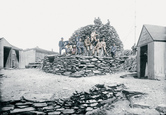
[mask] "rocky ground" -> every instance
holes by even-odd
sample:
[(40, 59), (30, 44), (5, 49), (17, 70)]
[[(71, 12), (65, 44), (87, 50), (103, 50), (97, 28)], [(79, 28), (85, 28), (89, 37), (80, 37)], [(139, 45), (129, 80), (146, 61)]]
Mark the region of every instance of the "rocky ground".
[[(141, 92), (146, 94), (138, 98), (134, 97), (129, 99), (125, 97), (121, 98), (117, 101), (111, 104), (108, 99), (106, 102), (107, 104), (102, 107), (102, 109), (97, 108), (92, 111), (86, 114), (98, 114), (98, 113), (111, 115), (109, 114), (140, 114), (138, 115), (145, 114), (159, 114), (163, 113), (166, 109), (166, 80), (158, 81), (159, 80), (138, 79), (135, 78), (131, 75), (126, 75), (132, 73), (126, 72), (122, 72), (114, 74), (108, 74), (100, 76), (74, 78), (66, 76), (52, 74), (50, 73), (46, 73), (39, 69), (17, 69), (15, 70), (1, 70), (0, 74), (1, 73), (5, 75), (0, 77), (1, 93), (1, 101), (19, 100), (23, 97), (29, 100), (37, 101), (48, 100), (53, 100), (61, 98), (62, 99), (68, 98), (73, 95), (74, 91), (81, 92), (87, 92), (91, 89), (97, 84), (103, 84), (106, 86), (112, 86), (120, 84), (124, 84), (127, 91), (136, 92)], [(32, 107), (29, 111), (34, 111)]]

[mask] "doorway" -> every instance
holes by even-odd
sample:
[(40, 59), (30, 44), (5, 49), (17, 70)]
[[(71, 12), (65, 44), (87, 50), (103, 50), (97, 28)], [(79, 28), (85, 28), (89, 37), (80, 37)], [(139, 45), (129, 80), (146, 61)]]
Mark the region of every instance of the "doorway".
[(3, 65), (5, 65), (2, 67), (6, 67), (6, 63), (11, 49), (10, 47), (4, 47), (4, 61)]
[(13, 49), (9, 47), (6, 47), (5, 45), (4, 50), (4, 58), (3, 56), (4, 60), (3, 67), (6, 68), (18, 68), (19, 64), (19, 51), (15, 49)]
[(148, 47), (149, 46), (145, 45), (141, 47), (140, 50), (140, 78), (147, 78), (148, 77), (147, 74), (147, 70), (146, 72), (147, 68), (148, 56)]

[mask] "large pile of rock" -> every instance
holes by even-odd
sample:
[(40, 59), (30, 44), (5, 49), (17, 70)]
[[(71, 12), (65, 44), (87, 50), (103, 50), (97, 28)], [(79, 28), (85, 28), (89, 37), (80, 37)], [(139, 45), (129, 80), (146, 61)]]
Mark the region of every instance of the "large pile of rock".
[(29, 114), (31, 115), (42, 114), (42, 115), (46, 114), (51, 115), (57, 115), (61, 114), (65, 115), (78, 114), (85, 114), (88, 112), (101, 107), (107, 103), (112, 103), (119, 99), (123, 98), (122, 91), (125, 87), (125, 85), (124, 84), (120, 84), (112, 86), (106, 86), (102, 84), (98, 84), (93, 87), (93, 88), (88, 91), (90, 92), (75, 92), (71, 97), (63, 99), (57, 99), (53, 101), (34, 101), (26, 99), (26, 97), (22, 97), (21, 99), (16, 101), (4, 102), (2, 103), (4, 107), (2, 109), (1, 113), (6, 115), (7, 114), (16, 115), (14, 114), (25, 115)]
[(69, 76), (74, 77), (78, 77), (98, 75), (102, 75), (108, 73), (113, 73), (118, 71), (122, 71), (123, 69), (123, 64), (125, 60), (124, 58), (118, 58), (106, 57), (88, 56), (73, 55), (69, 55), (65, 56), (61, 55), (62, 56), (47, 56), (45, 57), (42, 69), (46, 72), (50, 73), (54, 73), (55, 74)]
[(97, 39), (100, 39), (102, 41), (104, 39), (105, 39), (106, 45), (106, 49), (109, 55), (110, 53), (110, 46), (114, 45), (113, 44), (114, 42), (116, 46), (118, 51), (122, 51), (123, 49), (123, 44), (119, 37), (119, 36), (115, 28), (112, 26), (111, 25), (109, 19), (108, 22), (105, 24), (103, 24), (101, 20), (99, 19), (101, 18), (95, 18), (94, 23), (94, 25), (89, 25), (82, 27), (75, 31), (71, 37), (70, 37), (69, 41), (73, 43), (75, 42), (76, 35), (77, 35), (84, 41), (88, 35), (88, 37), (91, 37), (91, 33), (94, 31), (97, 31), (95, 32), (99, 35), (97, 35)]

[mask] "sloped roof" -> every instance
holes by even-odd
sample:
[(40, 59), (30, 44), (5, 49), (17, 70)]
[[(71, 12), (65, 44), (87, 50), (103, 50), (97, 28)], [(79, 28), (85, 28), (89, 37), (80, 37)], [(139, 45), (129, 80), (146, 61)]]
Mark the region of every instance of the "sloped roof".
[[(0, 37), (0, 40), (4, 40), (6, 43), (10, 45), (10, 47), (11, 47), (16, 50), (24, 50), (17, 47), (10, 44), (6, 39), (2, 37), (1, 39)], [(8, 46), (7, 45), (7, 47), (8, 47)]]
[(38, 47), (34, 47), (36, 48), (32, 48), (24, 50), (25, 51), (34, 50), (38, 52), (49, 54), (59, 54), (56, 52), (50, 51), (43, 49), (42, 49)]
[(154, 25), (146, 25), (148, 24), (144, 25), (144, 26), (147, 30), (151, 36), (154, 41), (166, 41), (166, 27)]

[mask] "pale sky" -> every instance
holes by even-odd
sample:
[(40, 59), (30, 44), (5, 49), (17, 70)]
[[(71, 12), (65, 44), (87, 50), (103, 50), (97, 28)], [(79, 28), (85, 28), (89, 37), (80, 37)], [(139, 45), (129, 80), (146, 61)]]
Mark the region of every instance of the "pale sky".
[(124, 49), (131, 49), (131, 47), (135, 41), (134, 31), (135, 21), (135, 10), (136, 12), (136, 41), (137, 43), (143, 24), (150, 24), (155, 25), (166, 26), (166, 0), (136, 0), (136, 5), (134, 0), (0, 0), (0, 38), (3, 37), (10, 43), (15, 46), (22, 49), (33, 48), (37, 46), (44, 49), (49, 50), (53, 49), (54, 51), (58, 52), (58, 43), (61, 37), (64, 37), (65, 41), (69, 39), (75, 30), (86, 25), (93, 24), (94, 18), (100, 17), (100, 18), (104, 24), (105, 24), (109, 18), (111, 24), (115, 28), (118, 34), (124, 45)]

